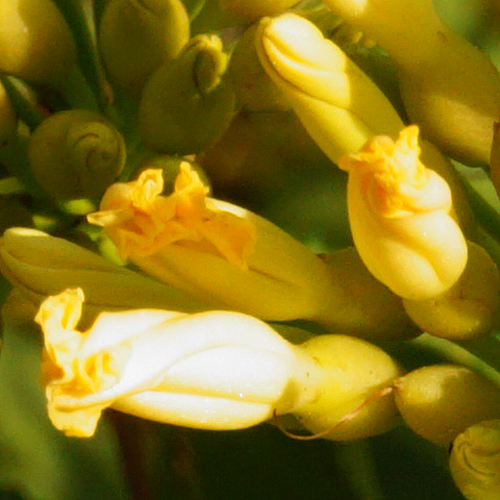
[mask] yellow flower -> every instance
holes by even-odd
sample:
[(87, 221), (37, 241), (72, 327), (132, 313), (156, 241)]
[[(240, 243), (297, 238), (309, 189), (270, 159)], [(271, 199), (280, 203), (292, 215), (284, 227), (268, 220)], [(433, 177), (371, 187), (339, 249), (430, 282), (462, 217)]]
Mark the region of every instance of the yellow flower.
[(88, 331), (82, 332), (75, 329), (82, 311), (83, 293), (80, 289), (69, 289), (44, 301), (36, 317), (44, 333), (45, 343), (42, 367), (42, 378), (48, 402), (48, 413), (55, 427), (69, 435), (83, 437), (92, 436), (103, 410), (110, 407), (145, 418), (171, 424), (221, 430), (247, 427), (271, 418), (274, 412), (281, 413), (289, 411), (315, 397), (317, 392), (310, 389), (316, 370), (313, 360), (283, 339), (265, 323), (240, 313), (214, 311), (190, 315), (160, 310), (138, 310), (116, 313), (102, 313)]
[(330, 309), (333, 291), (325, 264), (309, 249), (268, 221), (240, 207), (218, 200), (206, 197), (208, 190), (188, 164), (183, 162), (172, 195), (162, 196), (163, 183), (160, 170), (145, 170), (137, 181), (115, 184), (109, 188), (101, 203), (101, 211), (90, 215), (88, 221), (103, 226), (123, 257), (129, 259), (150, 275), (187, 292), (198, 299), (224, 309), (234, 309), (269, 320), (284, 320), (301, 318), (316, 319)]
[(367, 142), (359, 153), (348, 155), (340, 159), (339, 167), (349, 172), (348, 191), (348, 207), (351, 230), (355, 244), (362, 259), (372, 274), (395, 293), (406, 299), (423, 300), (439, 295), (447, 290), (457, 281), (464, 269), (467, 261), (467, 244), (458, 225), (449, 214), (452, 207), (451, 193), (447, 183), (435, 172), (425, 167), (419, 160), (418, 127), (412, 126), (402, 131), (397, 142), (385, 136), (378, 136)]

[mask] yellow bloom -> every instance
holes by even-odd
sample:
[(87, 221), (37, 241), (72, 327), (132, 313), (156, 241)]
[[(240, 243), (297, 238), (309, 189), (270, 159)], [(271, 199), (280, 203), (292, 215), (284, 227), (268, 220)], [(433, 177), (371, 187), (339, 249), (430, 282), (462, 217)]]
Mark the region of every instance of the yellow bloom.
[(359, 153), (348, 155), (340, 159), (339, 167), (349, 172), (348, 191), (348, 207), (351, 230), (355, 244), (362, 259), (372, 274), (398, 295), (406, 299), (423, 300), (439, 295), (449, 289), (459, 278), (465, 267), (467, 259), (467, 245), (459, 226), (449, 214), (452, 207), (451, 193), (447, 184), (438, 174), (424, 166), (419, 160), (418, 127), (412, 126), (402, 131), (397, 142), (385, 136), (375, 137), (366, 143)]
[(469, 500), (498, 500), (500, 489), (500, 420), (487, 420), (470, 427), (455, 439), (450, 457), (450, 468), (453, 479), (464, 496)]
[(84, 437), (93, 435), (103, 409), (110, 407), (145, 418), (171, 424), (221, 430), (247, 427), (271, 418), (274, 412), (285, 413), (317, 396), (309, 383), (315, 379), (315, 367), (312, 359), (287, 342), (263, 322), (239, 313), (214, 311), (190, 315), (159, 310), (140, 310), (101, 314), (89, 330), (83, 333), (75, 329), (82, 311), (83, 295), (81, 289), (69, 289), (59, 295), (50, 297), (43, 303), (36, 318), (44, 333), (45, 343), (42, 376), (48, 402), (48, 413), (55, 427), (70, 435)]
[(127, 258), (146, 272), (160, 280), (186, 291), (199, 300), (212, 303), (217, 307), (235, 309), (266, 319), (281, 320), (302, 318), (315, 319), (330, 309), (332, 287), (325, 264), (310, 250), (268, 221), (240, 207), (218, 200), (206, 197), (208, 190), (188, 164), (184, 163), (175, 184), (174, 191), (170, 196), (161, 196), (163, 185), (160, 170), (145, 170), (137, 181), (112, 185), (103, 198), (100, 211), (89, 216), (89, 222), (103, 226), (123, 258)]

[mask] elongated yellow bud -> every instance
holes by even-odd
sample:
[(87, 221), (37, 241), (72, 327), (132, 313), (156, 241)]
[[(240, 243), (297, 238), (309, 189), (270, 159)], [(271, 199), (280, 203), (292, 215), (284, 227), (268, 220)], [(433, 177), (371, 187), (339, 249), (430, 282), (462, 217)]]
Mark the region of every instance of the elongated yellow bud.
[[(308, 341), (300, 346), (306, 352), (313, 357), (324, 371), (323, 384), (319, 384), (320, 390), (317, 398), (297, 409), (293, 413), (304, 426), (313, 433), (322, 433), (331, 429), (324, 437), (333, 440), (349, 440), (363, 438), (384, 432), (395, 426), (398, 421), (398, 413), (394, 400), (394, 396), (390, 393), (380, 397), (375, 396), (382, 390), (391, 386), (394, 379), (401, 375), (401, 371), (392, 358), (379, 348), (363, 340), (343, 335), (322, 335)], [(351, 412), (356, 412), (352, 417), (336, 427), (338, 423)]]
[(433, 335), (459, 341), (466, 340), (488, 336), (500, 321), (500, 276), (497, 266), (486, 251), (474, 243), (468, 242), (468, 261), (464, 271), (456, 283), (446, 292), (432, 299), (421, 301), (414, 301), (403, 299), (404, 308), (413, 321), (424, 331)]
[(0, 17), (2, 24), (0, 31), (0, 70), (31, 82), (51, 85), (57, 89), (63, 86), (70, 71), (76, 64), (76, 50), (71, 32), (63, 17), (52, 0), (0, 0)]
[(485, 55), (442, 23), (435, 11), (431, 0), (389, 0), (382, 3), (376, 0), (325, 0), (326, 4), (336, 13), (359, 28), (386, 50), (398, 66), (401, 92), (410, 119), (419, 124), (424, 135), (450, 156), (466, 164), (484, 166), (488, 164), (493, 134), (493, 125), (500, 113), (500, 78), (496, 69)]
[(235, 98), (234, 91), (226, 75), (227, 61), (220, 38), (215, 35), (199, 35), (191, 40), (177, 59), (158, 68), (148, 81), (143, 93), (139, 112), (140, 128), (144, 141), (155, 150), (170, 154), (197, 154), (219, 139), (228, 126), (234, 114)]
[(54, 237), (35, 229), (21, 228), (11, 228), (6, 231), (0, 241), (0, 267), (2, 275), (27, 299), (38, 307), (47, 296), (62, 292), (66, 288), (78, 286), (83, 289), (87, 298), (86, 310), (90, 317), (103, 310), (120, 310), (137, 307), (160, 308), (173, 310), (194, 311), (204, 310), (204, 306), (189, 298), (180, 291), (112, 263), (104, 258), (66, 240)]
[(396, 404), (407, 425), (414, 431), (426, 439), (438, 445), (447, 446), (460, 434), (472, 425), (488, 419), (500, 418), (500, 388), (485, 378), (465, 367), (456, 365), (434, 365), (416, 369), (395, 382), (396, 394)]
[(102, 313), (88, 331), (82, 333), (75, 328), (82, 312), (83, 294), (80, 289), (71, 289), (44, 301), (35, 319), (43, 329), (45, 343), (42, 377), (46, 392), (49, 416), (56, 427), (68, 435), (87, 437), (93, 434), (102, 411), (109, 406), (131, 414), (156, 421), (205, 429), (227, 430), (247, 427), (271, 418), (273, 414), (287, 412), (317, 396), (315, 390), (310, 391), (309, 379), (314, 379), (317, 370), (312, 359), (283, 339), (266, 324), (254, 318), (237, 313), (214, 311), (190, 315), (160, 310), (136, 310), (118, 313)]
[(30, 139), (28, 155), (32, 172), (39, 183), (49, 194), (58, 198), (99, 197), (122, 171), (126, 158), (126, 149), (124, 140), (120, 133), (110, 121), (95, 112), (84, 110), (69, 110), (56, 113), (45, 120), (35, 130)]
[(450, 458), (450, 469), (454, 481), (464, 496), (469, 500), (498, 500), (500, 492), (500, 420), (487, 420), (470, 427), (454, 440)]
[(106, 6), (99, 27), (99, 49), (107, 72), (112, 81), (125, 88), (134, 95), (139, 96), (149, 76), (163, 63), (178, 56), (184, 46), (189, 40), (189, 19), (182, 0), (110, 0)]
[(392, 135), (402, 128), (402, 122), (394, 109), (376, 86), (333, 42), (324, 38), (320, 30), (313, 24), (304, 18), (291, 14), (285, 14), (277, 18), (261, 20), (256, 36), (256, 48), (262, 65), (271, 78), (287, 97), (309, 133), (325, 153), (335, 162), (343, 154), (356, 151), (375, 133)]
[(355, 244), (364, 263), (373, 275), (399, 296), (412, 300), (423, 300), (438, 296), (450, 288), (457, 281), (464, 269), (467, 261), (467, 245), (459, 226), (449, 214), (452, 204), (450, 189), (444, 180), (437, 174), (423, 165), (419, 159), (418, 128), (414, 126), (403, 129), (397, 142), (387, 137), (376, 137), (368, 142), (358, 154), (348, 155), (340, 159), (339, 167), (349, 172), (348, 191), (348, 206), (350, 226)]

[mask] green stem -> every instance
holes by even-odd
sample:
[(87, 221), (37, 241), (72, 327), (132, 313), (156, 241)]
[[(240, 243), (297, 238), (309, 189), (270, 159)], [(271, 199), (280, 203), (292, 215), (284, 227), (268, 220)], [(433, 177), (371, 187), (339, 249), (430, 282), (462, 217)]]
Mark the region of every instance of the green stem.
[(95, 28), (92, 22), (93, 17), (92, 13), (87, 11), (84, 3), (80, 0), (54, 0), (65, 19), (72, 30), (78, 54), (78, 63), (81, 70), (93, 92), (99, 108), (101, 112), (105, 113), (109, 103), (109, 97), (108, 86), (104, 74), (98, 53), (95, 40)]
[(352, 442), (339, 444), (335, 449), (336, 462), (341, 469), (345, 471), (347, 477), (355, 498), (362, 500), (368, 499), (373, 500), (384, 500), (384, 495), (377, 474), (374, 463), (374, 459), (371, 451), (369, 442), (365, 439)]
[(426, 333), (409, 342), (409, 344), (437, 354), (442, 358), (450, 362), (466, 366), (481, 374), (495, 383), (500, 386), (500, 340), (495, 334), (487, 338), (473, 341), (463, 342), (459, 344), (451, 341), (433, 336)]

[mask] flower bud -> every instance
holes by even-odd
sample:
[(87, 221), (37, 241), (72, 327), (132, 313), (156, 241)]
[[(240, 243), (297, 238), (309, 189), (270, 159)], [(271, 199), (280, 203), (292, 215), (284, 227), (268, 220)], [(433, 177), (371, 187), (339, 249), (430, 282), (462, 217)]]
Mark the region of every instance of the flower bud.
[(458, 280), (449, 290), (434, 298), (422, 301), (415, 301), (403, 299), (404, 308), (412, 320), (424, 331), (433, 335), (459, 341), (473, 339), (488, 336), (494, 328), (500, 324), (500, 276), (497, 266), (487, 252), (478, 245), (468, 241), (468, 260), (464, 271)]
[[(323, 384), (319, 384), (319, 396), (293, 412), (302, 425), (315, 434), (332, 430), (322, 437), (334, 440), (350, 440), (364, 438), (384, 432), (395, 426), (399, 420), (393, 394), (389, 393), (377, 398), (378, 392), (391, 386), (394, 379), (401, 375), (400, 369), (392, 358), (381, 349), (361, 339), (342, 335), (321, 335), (306, 342), (300, 346), (306, 353), (313, 357), (324, 372)], [(354, 411), (353, 416), (339, 425), (340, 421)]]
[(202, 305), (188, 298), (184, 293), (112, 263), (104, 258), (66, 240), (54, 237), (35, 229), (21, 228), (11, 228), (6, 231), (0, 241), (0, 269), (3, 276), (30, 301), (38, 306), (47, 296), (57, 294), (69, 287), (81, 287), (87, 296), (86, 310), (91, 316), (100, 311), (132, 308), (137, 307), (160, 308), (189, 311), (198, 311), (203, 309)]
[(189, 40), (190, 27), (187, 13), (182, 0), (112, 0), (107, 3), (99, 25), (99, 47), (104, 66), (111, 80), (135, 95), (139, 96), (149, 76), (165, 61), (176, 58)]
[(153, 149), (170, 154), (193, 154), (202, 151), (220, 138), (229, 125), (234, 113), (235, 101), (234, 91), (225, 74), (227, 66), (227, 56), (224, 52), (220, 38), (215, 35), (199, 35), (191, 40), (177, 59), (158, 68), (149, 79), (144, 90), (140, 104), (139, 115), (140, 130), (144, 141)]
[(363, 263), (358, 253), (354, 247), (349, 247), (324, 256), (323, 259), (327, 265), (332, 282), (336, 284), (344, 295), (338, 294), (335, 301), (335, 314), (332, 314), (332, 323), (327, 326), (331, 329), (370, 341), (393, 340), (406, 340), (420, 334), (420, 330), (412, 322), (404, 310), (401, 298), (394, 294), (379, 281), (375, 279)]
[(126, 158), (126, 148), (124, 140), (120, 133), (110, 121), (95, 112), (84, 110), (69, 110), (55, 113), (42, 122), (35, 130), (30, 139), (28, 153), (31, 169), (40, 186), (53, 197), (62, 198), (99, 197), (122, 171)]
[(238, 105), (249, 111), (287, 110), (291, 107), (282, 92), (273, 82), (264, 70), (259, 61), (255, 46), (255, 37), (257, 26), (253, 25), (245, 31), (238, 41), (231, 55), (229, 69), (229, 73), (231, 77), (238, 102)]
[(348, 189), (348, 210), (351, 230), (356, 247), (364, 263), (373, 275), (399, 296), (412, 300), (423, 300), (438, 296), (453, 286), (464, 270), (467, 260), (467, 245), (459, 226), (449, 214), (452, 206), (451, 192), (447, 184), (438, 174), (424, 166), (419, 159), (418, 127), (412, 126), (403, 130), (396, 142), (388, 137), (376, 137), (366, 143), (359, 153), (345, 156), (339, 160), (339, 167), (349, 172)]
[(450, 456), (450, 468), (453, 480), (464, 496), (469, 500), (498, 500), (500, 489), (500, 420), (488, 420), (471, 426), (454, 440)]
[(302, 318), (314, 320), (332, 315), (331, 308), (335, 295), (325, 264), (306, 247), (268, 221), (240, 207), (218, 200), (206, 197), (208, 190), (187, 163), (183, 163), (175, 184), (174, 192), (169, 196), (162, 196), (163, 182), (160, 170), (145, 170), (136, 181), (116, 184), (109, 188), (101, 202), (100, 211), (88, 216), (89, 222), (103, 226), (124, 259), (128, 259), (147, 273), (159, 280), (181, 289), (199, 300), (213, 304), (217, 308), (234, 309), (266, 319), (279, 321)]
[(442, 364), (423, 367), (409, 373), (395, 382), (396, 404), (407, 425), (415, 432), (426, 439), (440, 446), (447, 446), (460, 434), (473, 424), (489, 419), (500, 418), (500, 388), (496, 385), (482, 376), (463, 366)]
[(401, 119), (382, 92), (334, 43), (324, 37), (320, 30), (313, 24), (304, 18), (291, 14), (286, 14), (274, 19), (265, 18), (260, 22), (256, 36), (256, 47), (261, 64), (273, 81), (283, 92), (311, 136), (332, 161), (336, 162), (342, 154), (357, 151), (374, 133), (392, 135), (402, 128)]
[(118, 313), (102, 313), (88, 331), (82, 332), (75, 329), (82, 310), (83, 294), (80, 289), (71, 289), (45, 300), (36, 317), (44, 333), (45, 343), (42, 376), (48, 402), (48, 412), (53, 424), (68, 435), (83, 437), (92, 436), (103, 409), (110, 407), (141, 417), (161, 422), (205, 429), (225, 430), (242, 428), (257, 424), (272, 417), (275, 412), (285, 412), (315, 396), (302, 389), (302, 382), (316, 370), (313, 361), (283, 339), (267, 325), (254, 318), (237, 313), (214, 311), (190, 315), (158, 310), (136, 310)]
[(245, 22), (251, 22), (263, 16), (274, 16), (282, 12), (298, 3), (297, 0), (218, 0), (220, 8), (223, 12), (229, 12), (237, 15), (239, 19)]
[(76, 50), (71, 31), (63, 17), (52, 0), (0, 0), (0, 19), (2, 19), (2, 28), (0, 32), (0, 70), (31, 82), (50, 85), (59, 89), (65, 82), (70, 71), (76, 64)]
[(357, 0), (325, 0), (326, 4), (337, 14), (359, 28), (387, 51), (397, 66), (402, 97), (410, 119), (420, 126), (424, 135), (449, 156), (468, 165), (487, 166), (493, 137), (493, 125), (500, 113), (500, 78), (497, 71), (489, 59), (475, 47), (444, 25), (435, 12), (432, 0), (388, 0), (382, 5), (377, 0), (367, 0), (361, 3)]

